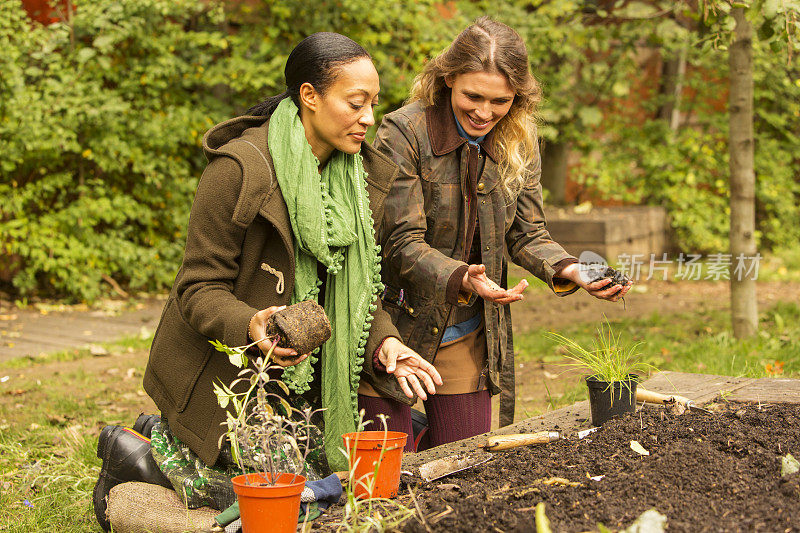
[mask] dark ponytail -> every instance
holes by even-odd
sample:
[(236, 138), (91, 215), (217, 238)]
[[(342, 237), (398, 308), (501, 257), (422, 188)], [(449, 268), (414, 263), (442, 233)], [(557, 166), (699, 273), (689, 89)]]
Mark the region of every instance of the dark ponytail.
[(299, 88), (305, 83), (311, 84), (317, 92), (323, 94), (335, 80), (340, 66), (362, 58), (371, 58), (365, 49), (351, 39), (341, 34), (329, 32), (319, 32), (306, 37), (293, 49), (288, 58), (284, 72), (287, 90), (282, 93), (268, 98), (248, 110), (246, 114), (269, 117), (284, 98), (291, 97), (299, 109)]

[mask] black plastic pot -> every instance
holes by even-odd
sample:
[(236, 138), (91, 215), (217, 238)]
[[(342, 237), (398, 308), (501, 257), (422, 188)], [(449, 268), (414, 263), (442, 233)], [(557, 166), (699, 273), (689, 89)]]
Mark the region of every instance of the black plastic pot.
[(593, 376), (586, 377), (586, 381), (589, 391), (589, 398), (591, 410), (592, 424), (599, 427), (612, 417), (634, 412), (636, 408), (636, 391), (638, 383), (638, 376), (629, 373), (627, 381), (608, 382), (602, 381)]

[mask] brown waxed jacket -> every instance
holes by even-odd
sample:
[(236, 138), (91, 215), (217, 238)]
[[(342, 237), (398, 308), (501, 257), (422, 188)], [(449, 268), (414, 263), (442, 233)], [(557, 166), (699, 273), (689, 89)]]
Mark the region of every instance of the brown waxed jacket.
[[(294, 282), (294, 257), (292, 232), (287, 209), (278, 185), (267, 144), (268, 121), (263, 117), (240, 117), (219, 124), (206, 133), (203, 143), (209, 163), (200, 180), (190, 215), (184, 259), (164, 309), (153, 343), (144, 378), (144, 387), (169, 422), (171, 430), (207, 464), (215, 464), (219, 453), (219, 440), (224, 431), (225, 411), (218, 406), (211, 384), (218, 380), (228, 385), (239, 372), (223, 353), (214, 350), (208, 339), (217, 339), (230, 347), (248, 344), (248, 322), (258, 310), (272, 306), (289, 304)], [(362, 149), (370, 204), (378, 233), (383, 211), (383, 202), (398, 168), (385, 157), (364, 142)], [(379, 301), (364, 353), (372, 354), (385, 337), (399, 335)], [(274, 272), (281, 272), (284, 281), (282, 288)], [(372, 357), (367, 355), (364, 364), (372, 367)], [(393, 391), (396, 384), (388, 383), (386, 390)]]
[[(444, 91), (435, 107), (417, 101), (385, 116), (377, 134), (375, 146), (401, 168), (384, 205), (384, 223), (380, 240), (384, 257), (382, 273), (387, 289), (384, 307), (391, 315), (405, 343), (435, 365), (435, 357), (453, 306), (473, 305), (474, 297), (468, 302), (459, 299), (452, 289), (463, 276), (467, 219), (467, 141), (458, 135), (448, 92)], [(564, 296), (578, 289), (574, 283), (554, 276), (566, 263), (578, 261), (552, 240), (546, 228), (540, 183), (541, 167), (538, 159), (524, 188), (516, 198), (509, 199), (503, 188), (498, 167), (498, 154), (490, 133), (481, 145), (487, 157), (477, 183), (477, 209), (482, 259), (488, 277), (503, 287), (507, 287), (505, 249), (513, 261), (547, 283), (555, 293)], [(484, 318), (488, 358), (488, 387), (493, 394), (501, 393), (501, 425), (513, 422), (514, 396), (514, 367), (510, 307), (484, 302)]]

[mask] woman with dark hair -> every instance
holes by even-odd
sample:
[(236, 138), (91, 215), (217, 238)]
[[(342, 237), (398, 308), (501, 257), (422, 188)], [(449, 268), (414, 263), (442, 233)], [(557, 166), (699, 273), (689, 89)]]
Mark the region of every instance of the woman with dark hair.
[[(342, 434), (357, 429), (356, 391), (363, 360), (371, 367), (375, 358), (398, 378), (393, 389), (410, 397), (434, 392), (441, 380), (433, 366), (403, 344), (377, 296), (382, 289), (375, 233), (383, 216), (383, 201), (397, 172), (396, 166), (364, 141), (379, 94), (379, 77), (367, 52), (350, 38), (334, 33), (316, 33), (303, 40), (289, 55), (285, 69), (287, 90), (250, 109), (247, 115), (221, 123), (207, 132), (202, 143), (209, 162), (200, 180), (191, 212), (184, 258), (157, 329), (144, 378), (144, 387), (161, 411), (161, 420), (139, 420), (133, 429), (109, 426), (102, 431), (97, 451), (104, 463), (93, 497), (99, 522), (107, 529), (105, 499), (110, 488), (123, 481), (148, 481), (174, 487), (190, 508), (206, 505), (223, 510), (235, 500), (229, 478), (236, 474), (229, 448), (220, 446), (227, 412), (218, 405), (211, 383), (231, 383), (238, 372), (225, 355), (215, 351), (208, 341), (216, 339), (229, 346), (241, 346), (266, 337), (267, 318), (284, 306), (311, 299), (319, 302), (331, 322), (332, 336), (317, 353), (300, 355), (287, 348), (276, 348), (272, 357), (284, 370), (281, 379), (292, 389), (291, 402), (324, 409), (320, 425), (325, 439), (317, 438), (306, 465), (306, 476), (312, 480), (348, 467), (339, 449)], [(266, 354), (272, 344), (264, 339), (257, 347)]]
[[(491, 395), (501, 393), (500, 425), (514, 421), (514, 366), (509, 303), (521, 300), (527, 281), (507, 289), (505, 249), (513, 261), (546, 282), (559, 297), (583, 288), (597, 298), (618, 301), (630, 287), (610, 284), (608, 279), (590, 283), (580, 278), (577, 260), (549, 237), (542, 208), (541, 169), (534, 116), (542, 92), (529, 70), (527, 50), (519, 35), (507, 26), (484, 16), (462, 32), (445, 51), (430, 61), (415, 79), (408, 105), (384, 117), (374, 145), (401, 168), (385, 202), (383, 233), (383, 302), (406, 344), (437, 366), (444, 384), (424, 403), (429, 425), (429, 444), (434, 446), (489, 431), (491, 423)], [(411, 427), (409, 399), (391, 390), (392, 378), (376, 362), (359, 388), (359, 401), (370, 419), (379, 413), (390, 414), (390, 427), (403, 431)], [(399, 379), (416, 385), (414, 376)]]

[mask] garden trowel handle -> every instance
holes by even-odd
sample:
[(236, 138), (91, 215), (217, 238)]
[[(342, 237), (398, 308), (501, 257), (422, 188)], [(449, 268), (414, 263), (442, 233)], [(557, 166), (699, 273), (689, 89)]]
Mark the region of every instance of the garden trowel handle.
[(646, 390), (641, 388), (637, 388), (636, 393), (636, 400), (640, 402), (659, 404), (669, 403), (674, 400), (674, 401), (687, 407), (693, 402), (687, 398), (676, 395), (666, 395)]
[(492, 436), (488, 438), (484, 448), (489, 451), (494, 452), (501, 451), (521, 446), (536, 444), (543, 444), (558, 440), (560, 436), (559, 432), (547, 431), (540, 431), (542, 432), (523, 434), (499, 435)]

